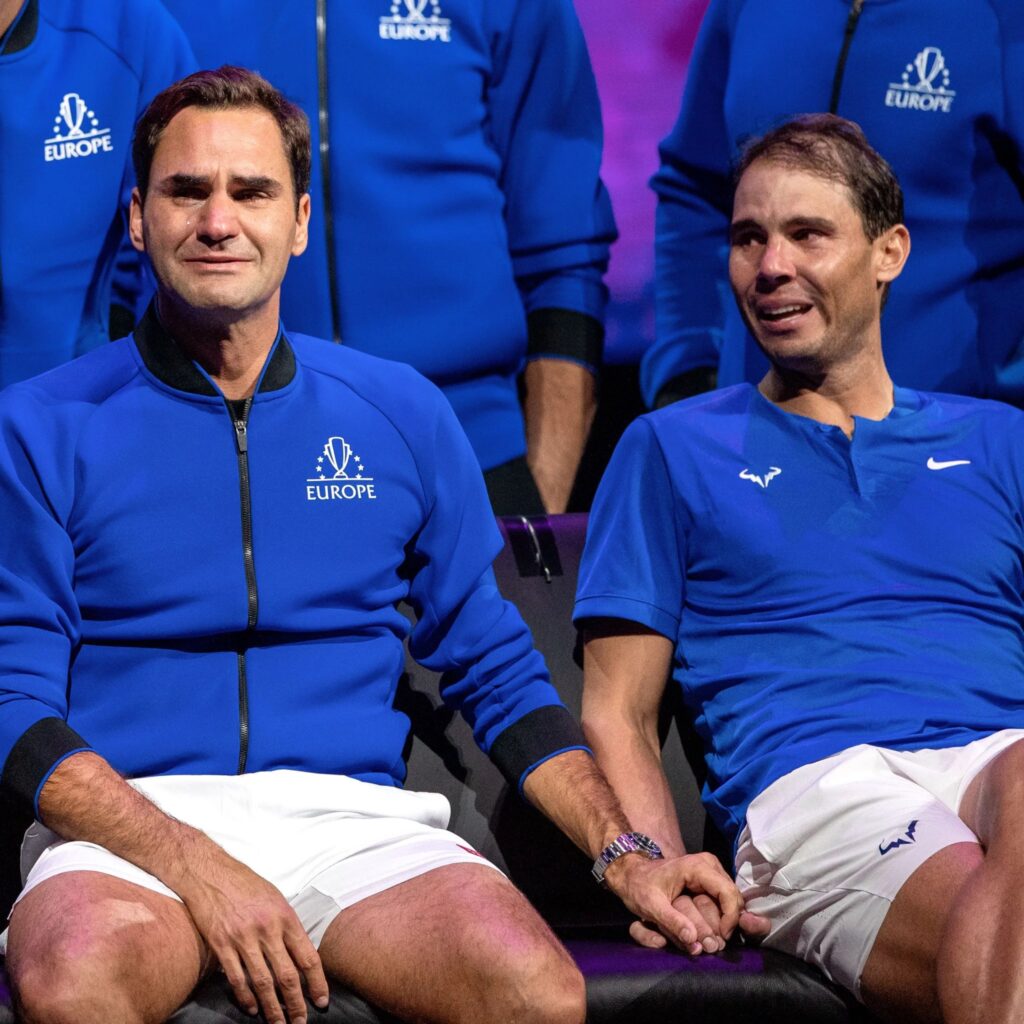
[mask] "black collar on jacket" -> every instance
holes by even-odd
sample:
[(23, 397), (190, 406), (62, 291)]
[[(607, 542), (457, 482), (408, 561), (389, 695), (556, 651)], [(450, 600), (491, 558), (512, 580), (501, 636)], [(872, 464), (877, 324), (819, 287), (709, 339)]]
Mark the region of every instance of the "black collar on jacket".
[[(15, 18), (0, 51), (0, 55), (6, 56), (23, 50), (29, 46), (37, 34), (39, 18), (39, 0), (27, 0), (27, 2)], [(0, 32), (0, 41), (4, 35)]]
[[(162, 382), (179, 391), (210, 396), (218, 396), (218, 391), (187, 356), (160, 321), (154, 300), (133, 333), (134, 341), (147, 368)], [(293, 351), (284, 333), (280, 331), (268, 365), (263, 375), (258, 391), (262, 393), (280, 390), (289, 384), (295, 376), (296, 365)]]

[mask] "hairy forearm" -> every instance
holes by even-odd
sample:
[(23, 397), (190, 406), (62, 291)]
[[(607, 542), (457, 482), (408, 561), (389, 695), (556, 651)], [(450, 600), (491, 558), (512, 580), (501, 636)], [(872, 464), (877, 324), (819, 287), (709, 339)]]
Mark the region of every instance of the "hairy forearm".
[(527, 364), (524, 375), (525, 390), (524, 409), (527, 437), (527, 460), (546, 509), (550, 514), (566, 511), (578, 468), (596, 410), (596, 389), (594, 377), (584, 366), (562, 359), (535, 359)]
[(96, 843), (158, 878), (174, 892), (179, 892), (194, 873), (198, 861), (226, 857), (222, 850), (201, 832), (169, 816), (131, 786), (98, 754), (83, 752), (69, 757), (57, 767), (45, 784), (39, 798), (40, 816), (46, 825), (64, 838)]
[(590, 857), (596, 857), (604, 847), (622, 833), (630, 830), (630, 825), (616, 797), (589, 754), (579, 749), (555, 756), (539, 766), (525, 779), (524, 792), (528, 799), (565, 832), (574, 843)]

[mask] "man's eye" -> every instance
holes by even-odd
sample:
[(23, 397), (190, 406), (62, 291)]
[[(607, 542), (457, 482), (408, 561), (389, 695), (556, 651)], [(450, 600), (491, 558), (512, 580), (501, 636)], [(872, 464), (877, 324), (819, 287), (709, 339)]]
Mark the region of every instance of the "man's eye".
[(822, 232), (814, 228), (800, 228), (793, 233), (793, 238), (797, 241), (802, 241), (813, 240), (822, 237)]
[(731, 243), (734, 248), (749, 248), (759, 242), (758, 236), (749, 233), (737, 235), (733, 237)]

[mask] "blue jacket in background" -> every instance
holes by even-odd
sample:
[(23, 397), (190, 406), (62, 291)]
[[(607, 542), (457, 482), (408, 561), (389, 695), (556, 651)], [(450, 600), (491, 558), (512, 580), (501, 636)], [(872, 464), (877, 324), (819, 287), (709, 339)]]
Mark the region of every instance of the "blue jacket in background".
[(0, 656), (0, 761), (5, 789), (31, 802), (54, 767), (75, 750), (94, 748), (128, 777), (168, 774), (229, 774), (287, 768), (342, 775), (381, 784), (401, 785), (409, 721), (393, 705), (410, 623), (396, 605), (408, 600), (416, 614), (408, 649), (421, 664), (446, 674), (441, 695), (468, 719), (477, 740), (514, 782), (555, 752), (583, 744), (578, 728), (557, 698), (522, 618), (497, 592), (490, 563), (502, 546), (475, 458), (449, 407), (436, 389), (410, 369), (308, 337), (280, 334), (251, 400), (233, 412), (209, 378), (182, 354), (150, 312), (133, 335), (6, 391), (0, 400)]
[(44, 371), (108, 340), (111, 301), (141, 313), (148, 288), (140, 259), (127, 240), (125, 213), (133, 182), (129, 150), (135, 120), (155, 93), (196, 67), (185, 36), (157, 0), (26, 0), (0, 49), (0, 387)]
[[(872, 145), (891, 163), (903, 186), (913, 249), (907, 267), (892, 288), (882, 321), (887, 365), (893, 378), (906, 386), (1024, 402), (1024, 198), (1024, 6), (1014, 0), (865, 0), (850, 47), (836, 113), (860, 123)], [(678, 122), (661, 147), (662, 164), (652, 183), (659, 197), (657, 220), (657, 340), (645, 357), (641, 382), (648, 404), (677, 375), (700, 366), (718, 366), (720, 386), (761, 379), (768, 365), (745, 328), (730, 294), (726, 267), (727, 231), (732, 204), (731, 165), (744, 136), (759, 134), (793, 115), (828, 110), (850, 8), (849, 0), (786, 0), (712, 0), (698, 38)]]
[(325, 23), (318, 37), (315, 3), (249, 4), (243, 13), (229, 0), (169, 0), (167, 6), (184, 27), (203, 66), (233, 63), (257, 69), (309, 115), (313, 136), (313, 214), (308, 251), (291, 266), (283, 288), (282, 317), (295, 329), (410, 364), (443, 388), (486, 470), (525, 453), (525, 439), (515, 380), (527, 355), (527, 315), (552, 308), (583, 315), (541, 322), (531, 333), (531, 355), (552, 355), (588, 362), (599, 361), (605, 290), (601, 280), (614, 230), (609, 201), (598, 176), (602, 134), (597, 94), (584, 41), (571, 0), (432, 0), (428, 3), (357, 0), (324, 3)]

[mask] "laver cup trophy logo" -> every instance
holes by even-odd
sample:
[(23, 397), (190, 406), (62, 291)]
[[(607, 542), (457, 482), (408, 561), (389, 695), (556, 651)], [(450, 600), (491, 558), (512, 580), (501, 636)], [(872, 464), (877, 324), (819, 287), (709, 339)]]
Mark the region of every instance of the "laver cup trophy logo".
[(890, 107), (911, 110), (949, 112), (956, 92), (950, 88), (950, 72), (943, 53), (938, 47), (926, 46), (917, 54), (912, 63), (906, 65), (899, 83), (889, 83), (884, 103)]
[(88, 109), (87, 105), (77, 93), (67, 93), (60, 103), (59, 112), (68, 128), (66, 138), (79, 138), (85, 134), (81, 127), (82, 122)]
[[(327, 439), (317, 460), (313, 475), (306, 479), (306, 496), (309, 501), (355, 500), (373, 500), (377, 498), (372, 477), (364, 475), (365, 467), (359, 455), (354, 453), (352, 446), (342, 436), (332, 436)], [(354, 474), (349, 471), (352, 466), (356, 469)]]
[(54, 119), (53, 136), (44, 141), (44, 160), (50, 162), (94, 155), (99, 152), (112, 152), (114, 148), (110, 128), (100, 128), (98, 117), (78, 92), (67, 92), (59, 102), (57, 115)]
[(392, 0), (390, 16), (380, 18), (379, 33), (382, 39), (395, 40), (436, 41), (451, 42), (451, 20), (441, 17), (440, 0)]
[(330, 438), (324, 448), (324, 453), (335, 471), (332, 479), (349, 479), (345, 470), (352, 453), (352, 448), (341, 436)]

